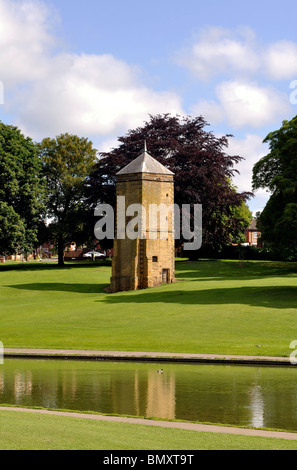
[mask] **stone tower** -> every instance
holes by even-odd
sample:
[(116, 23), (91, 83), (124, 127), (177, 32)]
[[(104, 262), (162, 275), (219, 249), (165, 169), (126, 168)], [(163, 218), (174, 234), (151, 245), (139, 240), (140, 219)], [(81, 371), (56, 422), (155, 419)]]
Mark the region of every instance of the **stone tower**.
[[(114, 292), (129, 290), (143, 289), (149, 287), (157, 286), (163, 283), (170, 283), (174, 281), (175, 271), (174, 226), (174, 192), (173, 173), (148, 154), (145, 144), (144, 151), (133, 161), (117, 173), (116, 191), (117, 197), (117, 222), (121, 217), (122, 223), (121, 228), (117, 227), (115, 236), (110, 291)], [(138, 220), (141, 226), (135, 225), (135, 213), (132, 204), (139, 204), (143, 209)], [(134, 224), (137, 228), (138, 236), (134, 237), (134, 232), (129, 231), (129, 224)]]

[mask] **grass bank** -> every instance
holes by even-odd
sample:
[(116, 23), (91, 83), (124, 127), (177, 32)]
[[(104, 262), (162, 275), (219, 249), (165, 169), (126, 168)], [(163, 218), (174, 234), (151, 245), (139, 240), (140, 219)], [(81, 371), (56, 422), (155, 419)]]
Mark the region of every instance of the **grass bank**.
[(190, 353), (280, 356), (287, 357), (291, 352), (290, 343), (297, 338), (297, 264), (265, 261), (249, 261), (240, 267), (237, 261), (204, 260), (196, 262), (176, 262), (176, 283), (140, 291), (111, 294), (105, 293), (104, 289), (109, 283), (111, 267), (98, 262), (81, 264), (68, 263), (63, 269), (52, 263), (33, 263), (5, 264), (0, 266), (0, 339), (6, 348), (41, 348), (177, 352)]
[(14, 411), (1, 411), (0, 450), (138, 450), (268, 450), (297, 450), (297, 442), (283, 439), (202, 432), (164, 428), (160, 428), (156, 426), (149, 427), (142, 425), (89, 420), (51, 415), (43, 415)]

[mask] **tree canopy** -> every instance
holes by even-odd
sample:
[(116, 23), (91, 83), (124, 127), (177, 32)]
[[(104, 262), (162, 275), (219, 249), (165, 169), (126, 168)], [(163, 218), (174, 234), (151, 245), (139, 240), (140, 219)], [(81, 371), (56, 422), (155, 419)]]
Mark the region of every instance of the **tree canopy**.
[(258, 218), (258, 226), (262, 233), (262, 238), (267, 247), (270, 247), (275, 254), (280, 258), (289, 260), (297, 258), (297, 160), (296, 156), (297, 142), (297, 116), (289, 121), (284, 121), (279, 129), (268, 134), (263, 141), (269, 143), (270, 152), (255, 164), (253, 170), (253, 187), (255, 190), (261, 188), (266, 188), (272, 193), (264, 209)]
[(239, 156), (231, 156), (227, 154), (228, 140), (233, 136), (227, 135), (219, 138), (204, 129), (207, 124), (203, 117), (184, 117), (165, 115), (150, 116), (150, 120), (141, 127), (128, 131), (127, 135), (118, 138), (119, 147), (99, 154), (99, 160), (90, 179), (91, 190), (90, 199), (93, 203), (102, 202), (115, 205), (115, 189), (116, 173), (140, 154), (146, 141), (149, 154), (171, 170), (175, 176), (175, 203), (181, 207), (182, 204), (202, 204), (203, 210), (203, 243), (214, 247), (218, 247), (230, 243), (242, 228), (242, 218), (238, 216), (240, 212), (234, 213), (234, 208), (239, 207), (250, 197), (251, 193), (238, 193), (230, 182), (236, 171), (235, 165), (243, 158)]
[(41, 165), (39, 160), (36, 146), (30, 138), (24, 136), (17, 127), (0, 123), (0, 253), (6, 255), (22, 252), (25, 253), (30, 252), (37, 241), (38, 224), (43, 210), (43, 186), (41, 178)]
[(79, 242), (84, 241), (87, 235), (84, 227), (89, 223), (91, 213), (89, 208), (85, 202), (85, 191), (88, 180), (88, 176), (92, 169), (96, 160), (96, 150), (88, 139), (66, 133), (58, 136), (54, 139), (46, 138), (38, 145), (39, 155), (43, 168), (43, 174), (46, 184), (47, 198), (46, 202), (47, 214), (49, 221), (49, 229), (51, 240), (57, 244), (58, 248), (59, 265), (63, 265), (63, 254), (65, 246), (73, 241)]

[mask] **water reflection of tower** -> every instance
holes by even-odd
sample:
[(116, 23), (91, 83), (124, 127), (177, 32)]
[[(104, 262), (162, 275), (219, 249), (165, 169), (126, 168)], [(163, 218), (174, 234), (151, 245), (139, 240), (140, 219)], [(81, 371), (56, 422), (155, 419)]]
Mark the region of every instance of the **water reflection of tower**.
[(158, 374), (154, 371), (150, 371), (148, 375), (148, 387), (147, 400), (146, 417), (157, 417), (171, 419), (175, 419), (175, 376), (174, 372), (161, 374)]
[(25, 397), (31, 396), (32, 390), (32, 373), (28, 371), (29, 372), (20, 373), (20, 372), (15, 374), (14, 381), (14, 395), (17, 403), (20, 400)]
[(77, 385), (77, 373), (74, 371), (67, 372), (69, 371), (63, 373), (62, 378), (62, 385), (61, 383), (62, 388), (61, 393), (63, 401), (67, 397), (71, 396), (72, 400), (76, 398), (78, 386)]

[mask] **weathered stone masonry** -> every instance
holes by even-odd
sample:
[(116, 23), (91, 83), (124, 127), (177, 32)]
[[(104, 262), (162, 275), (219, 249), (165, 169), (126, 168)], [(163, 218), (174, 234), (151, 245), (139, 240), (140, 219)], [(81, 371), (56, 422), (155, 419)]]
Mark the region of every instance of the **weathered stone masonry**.
[[(157, 286), (163, 283), (170, 283), (174, 281), (175, 272), (174, 261), (175, 252), (174, 247), (174, 215), (172, 210), (168, 210), (168, 230), (161, 232), (164, 228), (159, 217), (153, 218), (153, 226), (149, 224), (150, 204), (163, 204), (172, 209), (174, 201), (174, 190), (173, 173), (150, 156), (145, 149), (142, 154), (118, 173), (117, 178), (116, 190), (117, 196), (125, 196), (125, 214), (128, 206), (135, 203), (143, 205), (146, 215), (145, 225), (146, 229), (142, 238), (131, 239), (126, 236), (122, 239), (118, 239), (116, 234), (114, 242), (114, 250), (110, 290), (114, 292), (129, 290), (143, 289), (149, 287)], [(154, 238), (149, 237), (149, 229), (154, 232)], [(130, 219), (126, 217), (126, 224)]]

